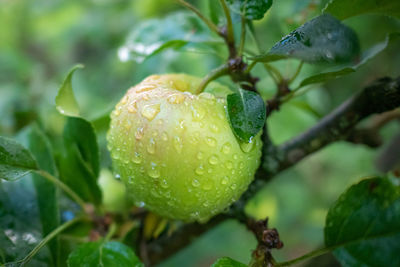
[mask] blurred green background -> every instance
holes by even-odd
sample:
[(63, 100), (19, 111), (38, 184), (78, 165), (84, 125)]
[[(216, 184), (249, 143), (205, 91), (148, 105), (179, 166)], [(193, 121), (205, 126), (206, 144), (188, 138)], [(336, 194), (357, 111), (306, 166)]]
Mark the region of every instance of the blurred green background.
[[(12, 136), (32, 121), (39, 120), (49, 134), (55, 136), (61, 133), (63, 125), (62, 117), (56, 112), (54, 101), (59, 86), (70, 68), (77, 63), (83, 63), (85, 68), (76, 72), (74, 79), (74, 90), (84, 117), (93, 120), (109, 111), (117, 102), (127, 89), (147, 76), (155, 73), (182, 72), (202, 76), (223, 62), (221, 57), (205, 53), (169, 50), (154, 56), (140, 64), (132, 61), (122, 62), (118, 56), (118, 50), (124, 43), (130, 32), (146, 19), (159, 18), (182, 8), (174, 0), (132, 0), (68, 0), (0, 0), (0, 135)], [(270, 226), (278, 229), (285, 247), (273, 254), (280, 260), (293, 258), (323, 245), (323, 227), (327, 209), (348, 186), (366, 176), (378, 174), (373, 162), (382, 148), (375, 150), (345, 143), (337, 143), (308, 158), (295, 167), (276, 177), (248, 203), (247, 212), (258, 218), (270, 217)], [(268, 127), (273, 140), (279, 144), (307, 129), (350, 95), (378, 77), (399, 75), (400, 65), (400, 42), (391, 45), (356, 73), (322, 85), (315, 86), (304, 95), (286, 104), (269, 118)], [(229, 221), (214, 229), (159, 266), (209, 266), (217, 257), (228, 256), (243, 262), (248, 262), (256, 242), (251, 233), (234, 221)], [(275, 1), (264, 19), (254, 24), (263, 50), (267, 50), (282, 37), (306, 21), (319, 14), (326, 1), (302, 0)], [(387, 33), (400, 31), (400, 21), (388, 17), (375, 15), (363, 15), (343, 21), (355, 30), (359, 35), (362, 51), (384, 40)], [(275, 85), (261, 67), (257, 66), (254, 74), (262, 79), (258, 84), (261, 94), (265, 97), (273, 96)], [(293, 73), (298, 63), (294, 60), (274, 63), (287, 78)], [(393, 122), (382, 130), (384, 140), (388, 140), (400, 129), (399, 124)], [(104, 129), (99, 133), (103, 153), (103, 168), (110, 168), (105, 148)], [(321, 66), (305, 66), (298, 80), (320, 70)], [(207, 15), (209, 11), (208, 1), (191, 1)], [(253, 49), (255, 45), (249, 42), (249, 49)], [(221, 79), (225, 83), (230, 84), (229, 79)]]

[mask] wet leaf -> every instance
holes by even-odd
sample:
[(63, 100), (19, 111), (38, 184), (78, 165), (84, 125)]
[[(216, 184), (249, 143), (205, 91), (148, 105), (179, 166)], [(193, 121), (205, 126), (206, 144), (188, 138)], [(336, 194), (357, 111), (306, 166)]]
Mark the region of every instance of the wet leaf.
[(71, 69), (61, 86), (58, 91), (58, 93), (55, 100), (57, 109), (61, 114), (71, 116), (79, 116), (79, 107), (74, 95), (72, 87), (72, 77), (74, 72), (79, 68), (83, 68), (83, 65), (79, 64), (78, 64)]
[(285, 37), (271, 48), (267, 54), (258, 56), (253, 59), (264, 62), (273, 61), (288, 58), (297, 58), (309, 63), (326, 62), (332, 63), (343, 62), (348, 62), (353, 60), (358, 56), (360, 48), (358, 38), (354, 31), (340, 22), (340, 21), (329, 15), (322, 15), (306, 23)]
[(229, 117), (231, 125), (236, 136), (242, 141), (246, 142), (250, 142), (262, 129), (264, 125), (266, 117), (266, 110), (264, 102), (260, 96), (256, 93), (247, 90), (239, 89), (238, 93), (227, 95), (227, 104)]
[(132, 249), (121, 243), (114, 241), (103, 243), (105, 242), (100, 241), (98, 242), (89, 242), (84, 244), (80, 246), (76, 249), (69, 255), (67, 263), (69, 267), (81, 266), (96, 267), (94, 266), (121, 267), (142, 267), (143, 265), (135, 254)]
[(326, 6), (323, 11), (324, 13), (328, 13), (342, 20), (350, 17), (368, 13), (372, 13), (392, 16), (400, 18), (400, 1), (396, 0), (378, 0), (380, 1), (372, 0), (354, 0), (350, 1), (346, 0), (331, 0)]
[(358, 63), (343, 67), (337, 68), (335, 70), (323, 72), (309, 77), (305, 79), (300, 83), (300, 87), (306, 86), (306, 85), (324, 82), (328, 80), (337, 78), (354, 72), (360, 67), (367, 63), (370, 59), (374, 57), (384, 50), (392, 41), (397, 39), (400, 37), (400, 33), (392, 33), (386, 37), (385, 41), (382, 42), (372, 47), (363, 53), (361, 59)]
[(118, 54), (121, 61), (133, 60), (139, 63), (152, 56), (166, 49), (181, 49), (196, 50), (196, 47), (203, 51), (205, 46), (211, 50), (212, 45), (218, 43), (222, 44), (221, 40), (216, 38), (199, 18), (191, 13), (185, 12), (175, 12), (162, 19), (153, 19), (145, 21), (135, 25), (133, 30), (129, 35), (124, 45), (119, 49)]
[(387, 178), (372, 178), (364, 180), (357, 184), (352, 186), (344, 193), (340, 197), (337, 201), (330, 209), (326, 218), (325, 235), (325, 242), (327, 247), (338, 247), (333, 253), (343, 266), (400, 266), (400, 260), (398, 253), (400, 250), (400, 187), (393, 185)]
[(273, 2), (272, 0), (228, 0), (226, 1), (232, 5), (233, 5), (233, 9), (239, 9), (242, 14), (247, 18), (245, 19), (254, 20), (258, 20), (262, 19), (271, 6)]
[(245, 267), (248, 266), (244, 264), (232, 259), (228, 257), (224, 257), (219, 259), (210, 267)]
[(65, 126), (63, 135), (64, 139), (64, 148), (65, 152), (59, 159), (60, 178), (85, 200), (97, 204), (101, 203), (101, 192), (97, 183), (97, 181), (99, 174), (99, 152), (96, 137), (93, 126), (87, 121), (81, 118), (75, 117), (69, 117)]
[[(33, 174), (33, 184), (35, 188), (37, 196), (37, 201), (39, 212), (39, 216), (42, 227), (42, 237), (46, 236), (53, 230), (58, 227), (60, 220), (58, 202), (58, 191), (54, 184), (40, 176), (36, 174)], [(35, 158), (40, 169), (46, 171), (56, 177), (57, 172), (50, 143), (47, 137), (39, 127), (35, 123), (20, 134), (20, 139), (24, 139), (24, 143), (28, 147)], [(55, 266), (59, 256), (59, 244), (58, 237), (56, 237), (47, 244), (51, 252), (54, 266)]]
[(29, 173), (33, 170), (37, 170), (37, 164), (31, 153), (24, 147), (13, 139), (8, 138), (0, 136), (0, 179), (11, 180), (15, 180)]
[[(38, 208), (35, 190), (29, 175), (23, 179), (15, 181), (1, 181), (0, 186), (0, 247), (3, 251), (3, 256), (8, 266), (19, 266), (19, 264), (10, 264), (23, 258), (41, 241), (42, 237), (41, 224), (39, 220)], [(45, 246), (35, 256), (31, 261), (29, 266), (34, 266), (43, 267), (52, 266), (50, 253)]]

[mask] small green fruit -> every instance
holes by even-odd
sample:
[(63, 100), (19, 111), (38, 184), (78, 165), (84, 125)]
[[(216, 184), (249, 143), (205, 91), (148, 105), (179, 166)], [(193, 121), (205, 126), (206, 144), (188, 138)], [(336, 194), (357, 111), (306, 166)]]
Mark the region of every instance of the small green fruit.
[(152, 75), (129, 90), (116, 107), (111, 116), (111, 124), (107, 139), (115, 170), (126, 184), (128, 193), (138, 206), (143, 206), (159, 215), (173, 219), (204, 222), (212, 216), (221, 212), (240, 197), (252, 180), (260, 161), (262, 143), (259, 135), (249, 144), (241, 144), (231, 130), (226, 112), (226, 95), (231, 93), (229, 89), (216, 83), (211, 83), (204, 92), (197, 95), (193, 94), (200, 84), (199, 78), (183, 74)]
[(126, 189), (124, 185), (119, 181), (113, 177), (112, 173), (108, 170), (102, 168), (99, 178), (98, 182), (102, 192), (103, 203), (105, 211), (112, 212), (122, 212), (126, 211), (129, 206), (128, 201), (126, 197)]

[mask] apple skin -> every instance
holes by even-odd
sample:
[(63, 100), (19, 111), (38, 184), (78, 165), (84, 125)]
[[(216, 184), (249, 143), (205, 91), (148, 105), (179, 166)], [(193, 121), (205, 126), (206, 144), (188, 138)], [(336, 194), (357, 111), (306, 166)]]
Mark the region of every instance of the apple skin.
[(260, 134), (255, 137), (250, 144), (243, 144), (238, 141), (231, 129), (226, 111), (226, 95), (232, 92), (227, 88), (215, 82), (208, 85), (206, 90), (198, 95), (194, 94), (202, 79), (184, 74), (151, 75), (134, 87), (130, 88), (111, 114), (110, 129), (107, 136), (108, 144), (115, 170), (127, 187), (128, 194), (136, 204), (164, 217), (181, 220), (188, 222), (193, 221), (205, 222), (211, 217), (221, 212), (240, 197), (252, 180), (260, 161), (262, 143), (260, 139)]

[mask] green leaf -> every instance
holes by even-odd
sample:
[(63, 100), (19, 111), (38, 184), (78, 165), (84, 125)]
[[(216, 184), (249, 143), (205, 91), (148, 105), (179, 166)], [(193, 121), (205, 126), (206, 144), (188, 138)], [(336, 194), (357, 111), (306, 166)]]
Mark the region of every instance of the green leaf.
[(210, 267), (245, 267), (248, 266), (244, 264), (234, 260), (228, 257), (224, 257), (219, 259)]
[[(33, 182), (37, 196), (37, 202), (39, 211), (39, 215), (42, 227), (42, 236), (44, 237), (58, 227), (60, 223), (58, 201), (58, 191), (54, 184), (40, 176), (36, 174), (33, 174)], [(46, 171), (56, 177), (57, 173), (50, 143), (47, 137), (39, 127), (35, 124), (23, 131), (20, 137), (24, 139), (27, 146), (35, 158), (40, 169)], [(54, 266), (58, 266), (57, 262), (59, 257), (59, 241), (57, 236), (47, 244), (51, 252)]]
[(87, 121), (81, 118), (75, 117), (68, 117), (67, 122), (65, 126), (63, 135), (64, 139), (65, 152), (59, 159), (60, 179), (85, 200), (97, 204), (101, 203), (101, 192), (97, 183), (97, 179), (99, 174), (99, 152), (96, 137), (93, 126)]
[(210, 17), (211, 19), (214, 24), (218, 25), (220, 21), (221, 14), (223, 14), (222, 11), (221, 5), (220, 5), (219, 1), (212, 0), (208, 0), (209, 11)]
[(323, 11), (324, 13), (328, 13), (342, 20), (350, 17), (368, 13), (372, 13), (392, 16), (400, 18), (400, 1), (396, 0), (378, 0), (380, 1), (372, 0), (354, 0), (350, 1), (346, 0), (331, 0), (326, 6)]
[(37, 164), (31, 153), (27, 149), (17, 142), (11, 139), (4, 137), (0, 136), (0, 179), (11, 180), (15, 180), (29, 173), (33, 170), (37, 170)]
[(387, 178), (373, 178), (364, 180), (357, 184), (350, 187), (337, 201), (330, 209), (326, 218), (325, 235), (325, 242), (327, 247), (340, 247), (334, 250), (334, 254), (343, 266), (400, 266), (400, 258), (398, 254), (400, 250), (400, 187), (393, 185)]
[(79, 68), (83, 68), (83, 65), (79, 64), (78, 64), (71, 69), (61, 86), (58, 91), (58, 93), (55, 100), (57, 109), (61, 114), (71, 116), (79, 116), (79, 107), (74, 95), (72, 87), (72, 77), (74, 72)]
[(280, 41), (274, 45), (268, 53), (264, 55), (256, 56), (254, 59), (258, 61), (266, 62), (278, 60), (286, 58), (297, 58), (309, 63), (326, 62), (332, 63), (352, 61), (359, 53), (360, 48), (358, 38), (354, 31), (340, 22), (340, 21), (329, 15), (321, 15), (306, 23), (285, 37)]
[(242, 141), (246, 142), (250, 142), (262, 129), (264, 125), (266, 117), (266, 110), (264, 102), (260, 96), (257, 93), (241, 89), (239, 89), (238, 93), (231, 94), (227, 96), (227, 101), (228, 111), (229, 117), (233, 131), (238, 138)]
[(228, 0), (226, 1), (232, 5), (234, 10), (235, 10), (239, 9), (241, 14), (242, 12), (245, 17), (247, 18), (245, 19), (254, 20), (258, 20), (262, 19), (271, 6), (273, 2), (272, 0)]
[(393, 33), (388, 35), (384, 41), (372, 47), (363, 53), (361, 60), (357, 63), (350, 66), (341, 67), (334, 70), (316, 74), (309, 77), (305, 79), (300, 83), (300, 87), (306, 86), (306, 85), (324, 82), (328, 80), (337, 78), (354, 72), (360, 67), (367, 63), (370, 59), (377, 55), (382, 51), (392, 42), (400, 37), (400, 33)]
[(207, 27), (198, 17), (191, 13), (185, 12), (175, 12), (162, 19), (151, 19), (137, 24), (129, 35), (124, 45), (119, 49), (118, 54), (121, 61), (133, 60), (139, 63), (152, 56), (168, 48), (177, 49), (181, 48), (185, 50), (185, 48), (192, 50), (198, 48), (204, 50), (204, 46), (211, 49), (211, 45), (217, 43), (223, 43), (211, 35), (211, 33)]
[(98, 242), (92, 242), (86, 243), (80, 246), (76, 249), (69, 255), (67, 263), (69, 267), (83, 266), (92, 267), (102, 266), (113, 267), (142, 267), (143, 265), (133, 251), (127, 246), (121, 243), (114, 241), (104, 243), (100, 241)]
[[(3, 251), (3, 256), (8, 264), (5, 266), (19, 266), (19, 265), (9, 263), (22, 259), (41, 241), (42, 237), (41, 224), (39, 220), (38, 208), (36, 194), (31, 180), (27, 177), (24, 179), (20, 179), (16, 181), (1, 181), (0, 186), (0, 247)], [(53, 266), (50, 254), (47, 248), (43, 248), (32, 260), (29, 266)]]

